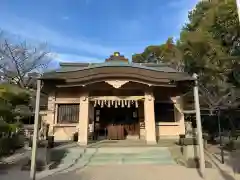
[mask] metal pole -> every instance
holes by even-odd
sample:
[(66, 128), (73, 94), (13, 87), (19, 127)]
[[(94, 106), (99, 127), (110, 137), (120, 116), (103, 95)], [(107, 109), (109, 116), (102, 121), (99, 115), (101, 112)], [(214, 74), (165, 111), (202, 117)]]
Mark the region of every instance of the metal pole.
[(223, 149), (222, 136), (221, 124), (220, 117), (220, 109), (218, 109), (218, 116), (217, 114), (218, 120), (218, 126), (219, 132), (220, 142), (221, 156), (221, 163), (224, 164), (224, 153)]
[(194, 96), (195, 106), (196, 116), (197, 132), (197, 136), (199, 148), (199, 160), (200, 170), (202, 177), (205, 177), (205, 164), (204, 151), (203, 144), (202, 131), (201, 118), (200, 111), (199, 98), (198, 85), (197, 74), (193, 74), (193, 78), (195, 79), (194, 90)]
[(37, 149), (38, 136), (39, 124), (39, 114), (40, 98), (41, 82), (41, 81), (39, 78), (37, 81), (37, 87), (36, 98), (35, 111), (34, 126), (34, 130), (32, 146), (31, 164), (30, 175), (31, 180), (35, 180), (36, 176), (36, 165)]

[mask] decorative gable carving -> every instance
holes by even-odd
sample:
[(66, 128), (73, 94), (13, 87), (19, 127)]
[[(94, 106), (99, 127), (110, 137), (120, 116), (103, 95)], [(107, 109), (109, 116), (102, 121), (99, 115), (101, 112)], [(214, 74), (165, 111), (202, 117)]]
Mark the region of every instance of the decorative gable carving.
[(130, 81), (116, 80), (110, 80), (108, 81), (104, 81), (107, 83), (117, 89), (121, 87), (125, 84), (129, 82)]

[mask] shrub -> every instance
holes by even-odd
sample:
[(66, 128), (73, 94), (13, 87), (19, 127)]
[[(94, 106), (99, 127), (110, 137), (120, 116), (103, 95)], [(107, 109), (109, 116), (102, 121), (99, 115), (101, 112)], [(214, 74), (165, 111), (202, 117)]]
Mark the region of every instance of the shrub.
[(19, 127), (19, 124), (8, 124), (2, 121), (0, 123), (0, 156), (1, 156), (5, 155), (10, 154), (16, 150), (17, 149), (22, 147), (23, 145), (23, 139), (22, 139), (20, 134), (16, 132)]

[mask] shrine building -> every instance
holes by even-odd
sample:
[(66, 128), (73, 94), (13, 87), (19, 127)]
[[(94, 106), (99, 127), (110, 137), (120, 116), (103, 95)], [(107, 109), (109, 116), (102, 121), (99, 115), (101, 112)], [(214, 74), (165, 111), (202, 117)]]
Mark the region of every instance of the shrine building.
[[(183, 106), (184, 105), (182, 95), (187, 92), (190, 84), (194, 79), (186, 73), (177, 71), (166, 64), (162, 63), (157, 64), (153, 63), (133, 63), (119, 53), (117, 51), (102, 63), (60, 63), (60, 69), (44, 74), (41, 79), (43, 83), (43, 90), (48, 96), (48, 109), (41, 113), (43, 122), (44, 121), (50, 125), (49, 133), (54, 136), (55, 140), (71, 140), (77, 134), (79, 145), (87, 145), (90, 138), (94, 133), (94, 138), (99, 140), (106, 139), (113, 140), (136, 139), (145, 140), (147, 144), (153, 144), (157, 143), (158, 139), (174, 138), (178, 138), (180, 134), (185, 134)], [(92, 125), (91, 129), (89, 124)]]

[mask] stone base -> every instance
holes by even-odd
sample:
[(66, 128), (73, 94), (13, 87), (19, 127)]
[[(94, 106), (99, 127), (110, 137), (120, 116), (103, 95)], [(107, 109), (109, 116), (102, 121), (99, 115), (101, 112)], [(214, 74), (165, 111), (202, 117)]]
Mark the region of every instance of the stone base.
[[(188, 159), (186, 162), (186, 167), (189, 168), (200, 168), (199, 159), (197, 158), (193, 158), (195, 159)], [(205, 168), (212, 168), (213, 167), (211, 163), (207, 161), (205, 161)]]
[(182, 146), (182, 152), (185, 160), (198, 158), (199, 152), (199, 145), (188, 145), (186, 146)]
[(149, 145), (156, 145), (157, 143), (157, 141), (147, 141), (145, 142)]
[(125, 137), (127, 138), (125, 139), (130, 140), (136, 140), (140, 139), (138, 135), (129, 135)]
[[(41, 171), (45, 170), (47, 166), (44, 164), (46, 163), (41, 160), (36, 160), (36, 171)], [(31, 159), (29, 159), (27, 163), (22, 166), (21, 169), (23, 171), (30, 171), (31, 167)]]
[(82, 142), (78, 141), (78, 145), (81, 146), (87, 146), (88, 144), (88, 142)]
[(174, 140), (177, 139), (175, 140), (179, 139), (179, 136), (175, 135), (160, 135), (162, 136), (158, 136), (157, 139), (160, 140)]
[[(36, 164), (36, 169), (37, 171), (41, 171), (47, 168), (50, 163), (50, 150), (46, 147), (41, 148), (43, 147), (37, 149)], [(31, 164), (31, 157), (29, 157), (29, 159), (27, 163), (22, 166), (22, 170), (30, 170)]]

